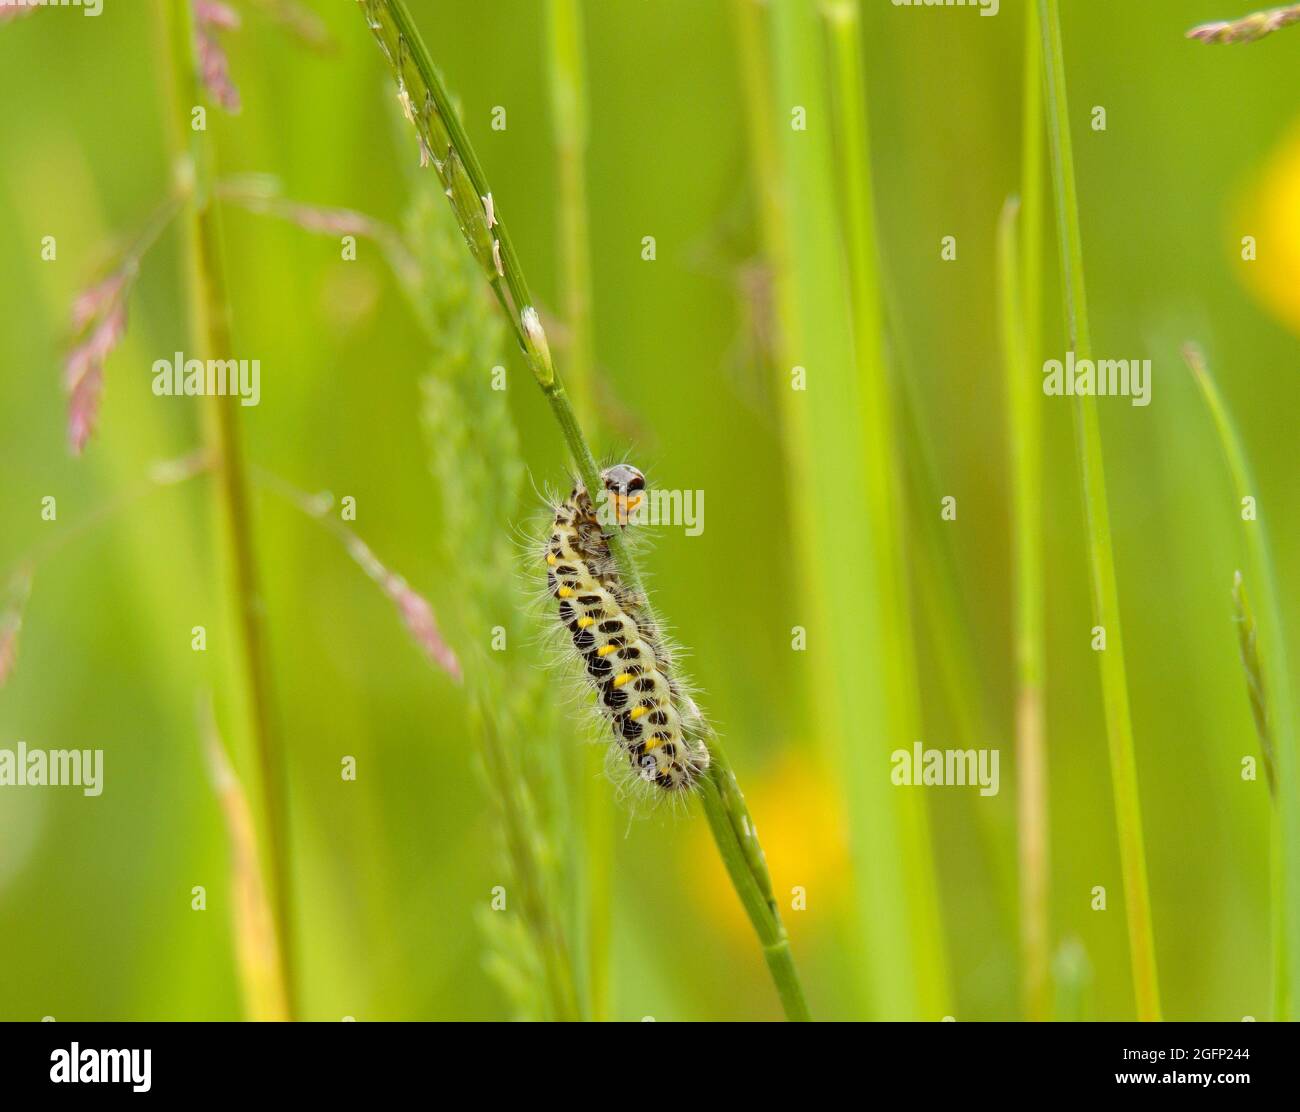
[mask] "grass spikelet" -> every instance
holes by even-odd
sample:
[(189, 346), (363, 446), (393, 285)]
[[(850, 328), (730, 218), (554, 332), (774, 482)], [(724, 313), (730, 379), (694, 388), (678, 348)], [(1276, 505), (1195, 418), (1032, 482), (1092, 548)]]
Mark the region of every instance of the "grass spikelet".
[[(238, 10), (224, 0), (189, 0), (192, 14), (194, 49), (201, 83), (215, 103), (232, 116), (243, 110), (241, 97), (231, 75), (229, 59), (221, 38), (224, 33), (241, 30), (243, 20)], [(308, 48), (323, 52), (333, 45), (323, 20), (297, 0), (250, 0), (270, 21)]]
[(283, 1021), (290, 1018), (272, 908), (263, 878), (254, 821), (245, 793), (225, 752), (210, 702), (201, 711), (200, 735), (210, 780), (225, 819), (230, 861), (231, 925), (246, 1017), (255, 1021)]
[(1274, 750), (1263, 668), (1259, 657), (1258, 632), (1255, 618), (1246, 593), (1242, 574), (1239, 570), (1234, 573), (1232, 592), (1235, 621), (1237, 625), (1239, 647), (1252, 713), (1260, 743), (1262, 759), (1271, 796), (1276, 800), (1277, 790)]
[(214, 100), (228, 113), (237, 114), (241, 109), (241, 97), (230, 76), (228, 59), (219, 37), (221, 32), (237, 30), (241, 23), (238, 12), (219, 0), (192, 0), (196, 49), (202, 82)]
[[(461, 637), (472, 730), (478, 744), (482, 773), (495, 819), (509, 896), (505, 912), (484, 907), (479, 917), (487, 949), (486, 968), (504, 991), (518, 1019), (576, 1019), (583, 1015), (571, 942), (574, 926), (565, 901), (572, 879), (564, 874), (566, 787), (555, 775), (563, 739), (556, 737), (540, 673), (512, 667), (511, 649), (536, 639), (538, 630), (517, 589), (515, 556), (509, 534), (524, 476), (517, 435), (504, 392), (492, 390), (487, 370), (505, 361), (506, 327), (491, 310), (479, 263), (464, 251), (456, 223), (434, 176), (412, 173), (412, 193), (401, 235), (403, 252), (412, 265), (399, 274), (408, 302), (432, 349), (428, 371), (422, 380), (422, 415), (432, 472), (440, 491), (442, 548), (460, 574), (450, 619)], [(538, 758), (521, 768), (505, 739), (533, 737)], [(487, 651), (488, 633), (498, 626), (504, 635), (506, 652)]]
[(354, 209), (307, 203), (283, 197), (279, 181), (270, 175), (257, 174), (224, 178), (216, 184), (216, 192), (221, 199), (251, 212), (283, 220), (311, 233), (333, 237), (350, 235), (370, 240), (380, 247), (389, 265), (400, 280), (408, 284), (418, 280), (418, 266), (399, 231), (383, 221)]
[(1235, 20), (1206, 23), (1193, 28), (1186, 33), (1187, 38), (1213, 44), (1230, 44), (1255, 42), (1300, 20), (1300, 4), (1292, 4), (1252, 14)]
[(463, 677), (459, 660), (442, 635), (432, 606), (426, 598), (411, 588), (405, 579), (388, 568), (359, 536), (332, 516), (333, 497), (327, 493), (309, 495), (260, 467), (253, 471), (259, 481), (308, 516), (317, 521), (340, 542), (348, 554), (381, 589), (394, 604), (407, 630), (432, 663), (459, 683)]
[[(565, 901), (575, 882), (562, 868), (570, 847), (565, 832), (572, 811), (561, 770), (570, 738), (557, 735), (540, 673), (519, 668), (513, 648), (537, 640), (536, 617), (520, 602), (509, 526), (517, 511), (524, 471), (505, 393), (492, 389), (485, 370), (504, 361), (506, 329), (489, 308), (478, 264), (459, 245), (457, 227), (434, 190), (417, 181), (407, 221), (407, 234), (419, 267), (416, 284), (407, 291), (434, 351), (423, 382), (423, 420), (431, 455), (431, 469), (441, 492), (443, 548), (459, 570), (456, 623), (469, 645), (467, 686), (484, 779), (495, 816), (511, 899), (505, 913), (485, 908), (479, 917), (487, 947), (486, 965), (522, 1019), (575, 1019), (584, 1014), (572, 943), (578, 926)], [(531, 737), (534, 757), (522, 768), (507, 739)], [(479, 648), (497, 626), (504, 635), (504, 653)]]
[(71, 309), (73, 344), (65, 361), (63, 385), (68, 398), (68, 428), (69, 444), (74, 455), (81, 455), (96, 427), (104, 383), (105, 362), (124, 337), (127, 328), (129, 299), (144, 257), (179, 211), (180, 198), (171, 198), (158, 208), (132, 240), (117, 256), (109, 273), (76, 296)]
[(96, 425), (103, 388), (103, 374), (105, 361), (124, 336), (127, 324), (127, 298), (134, 276), (133, 268), (126, 267), (79, 295), (74, 306), (74, 327), (79, 331), (79, 338), (66, 361), (63, 387), (68, 395), (68, 426), (69, 444), (74, 455), (81, 455)]

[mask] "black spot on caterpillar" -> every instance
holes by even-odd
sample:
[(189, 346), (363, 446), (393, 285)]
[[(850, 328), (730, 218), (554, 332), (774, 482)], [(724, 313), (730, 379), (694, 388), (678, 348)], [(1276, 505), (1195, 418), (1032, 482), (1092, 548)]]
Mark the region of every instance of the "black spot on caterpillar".
[[(548, 592), (557, 604), (557, 616), (574, 654), (583, 664), (588, 685), (596, 693), (596, 705), (637, 777), (669, 793), (690, 789), (710, 761), (698, 708), (673, 676), (671, 655), (645, 600), (624, 586), (611, 555), (595, 504), (580, 482), (556, 508), (544, 553)], [(618, 528), (622, 528), (642, 497), (646, 479), (637, 469), (622, 463), (601, 472), (601, 480)]]

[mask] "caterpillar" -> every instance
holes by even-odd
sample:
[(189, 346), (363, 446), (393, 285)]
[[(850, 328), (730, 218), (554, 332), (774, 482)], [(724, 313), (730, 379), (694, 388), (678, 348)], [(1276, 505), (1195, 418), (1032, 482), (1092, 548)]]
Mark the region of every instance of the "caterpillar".
[[(603, 532), (598, 509), (580, 480), (556, 509), (545, 553), (548, 592), (558, 605), (558, 618), (617, 743), (638, 778), (670, 793), (690, 790), (710, 761), (700, 712), (673, 673), (671, 654), (644, 599), (623, 584)], [(623, 528), (644, 496), (645, 478), (639, 470), (624, 463), (603, 470), (600, 477), (618, 528)]]

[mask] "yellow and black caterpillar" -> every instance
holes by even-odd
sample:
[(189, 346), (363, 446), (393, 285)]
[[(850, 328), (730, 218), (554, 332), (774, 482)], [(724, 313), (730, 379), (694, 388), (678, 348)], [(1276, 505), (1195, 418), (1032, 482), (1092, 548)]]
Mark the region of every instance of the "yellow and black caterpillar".
[[(558, 602), (558, 616), (597, 696), (597, 705), (638, 777), (666, 791), (688, 790), (708, 764), (709, 752), (700, 735), (702, 724), (696, 706), (672, 675), (671, 657), (644, 599), (623, 586), (610, 552), (594, 502), (580, 482), (557, 508), (545, 553), (549, 594)], [(637, 469), (623, 463), (600, 473), (618, 528), (623, 528), (643, 497), (645, 478)]]

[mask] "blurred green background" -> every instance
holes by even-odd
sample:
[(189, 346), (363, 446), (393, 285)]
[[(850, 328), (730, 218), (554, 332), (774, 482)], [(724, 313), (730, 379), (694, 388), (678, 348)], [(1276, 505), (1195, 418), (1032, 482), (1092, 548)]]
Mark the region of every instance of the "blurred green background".
[[(1186, 338), (1204, 343), (1251, 452), (1292, 630), (1300, 630), (1300, 493), (1295, 478), (1300, 242), (1297, 31), (1249, 47), (1213, 48), (1182, 38), (1192, 23), (1244, 14), (1233, 0), (1067, 0), (1063, 14), (1096, 351), (1154, 361), (1153, 404), (1101, 403), (1158, 957), (1167, 1019), (1269, 1015), (1269, 795), (1238, 770), (1258, 749), (1237, 654), (1229, 587), (1242, 558), (1234, 502), (1210, 422), (1177, 353)], [(784, 912), (815, 1015), (881, 1016), (848, 975), (864, 943), (852, 928), (843, 782), (888, 773), (884, 758), (831, 768), (815, 729), (807, 657), (790, 650), (802, 586), (778, 395), (789, 379), (770, 348), (757, 194), (732, 6), (719, 0), (606, 0), (582, 5), (587, 47), (594, 346), (607, 404), (596, 451), (628, 455), (660, 486), (706, 491), (704, 535), (662, 530), (644, 564), (747, 793), (781, 894), (805, 886), (808, 910)], [(226, 833), (203, 764), (193, 705), (200, 692), (224, 689), (226, 631), (206, 478), (150, 493), (38, 560), (14, 675), (0, 692), (0, 746), (105, 749), (105, 793), (0, 788), (0, 1019), (234, 1019), (243, 1015), (231, 936)], [(1003, 790), (987, 800), (963, 788), (927, 791), (943, 927), (950, 1013), (960, 1020), (1016, 1019), (1015, 782), (1006, 403), (996, 326), (995, 229), (1002, 202), (1019, 188), (1023, 5), (1005, 0), (997, 17), (865, 3), (862, 25), (882, 253), (939, 486), (961, 509), (943, 530), (967, 612), (950, 616), (985, 705), (957, 714), (935, 679), (935, 645), (922, 639), (919, 670), (926, 745), (1000, 749)], [(485, 965), (479, 918), (501, 876), (500, 854), (462, 690), (428, 665), (383, 597), (318, 525), (260, 493), (255, 513), (279, 724), (289, 770), (302, 1014), (311, 1019), (489, 1019), (512, 1013)], [(154, 3), (106, 0), (100, 19), (55, 9), (0, 27), (0, 572), (138, 487), (153, 462), (186, 454), (201, 438), (194, 403), (150, 394), (151, 362), (187, 347), (180, 240), (171, 231), (144, 260), (123, 345), (110, 357), (100, 429), (79, 461), (68, 454), (60, 379), (71, 299), (94, 279), (111, 237), (138, 226), (169, 189), (163, 46)], [(344, 263), (335, 240), (228, 207), (223, 216), (238, 354), (262, 360), (262, 405), (240, 412), (250, 459), (301, 488), (357, 498), (356, 531), (442, 613), (454, 607), (463, 570), (439, 545), (440, 499), (418, 410), (430, 349), (376, 249)], [(1044, 404), (1052, 946), (1086, 954), (1082, 1016), (1130, 1019), (1133, 1002), (1069, 402)], [(318, 3), (335, 49), (306, 51), (247, 5), (242, 28), (223, 37), (244, 112), (210, 115), (222, 173), (272, 172), (290, 198), (402, 220), (415, 141), (392, 124), (392, 82), (353, 4)], [(615, 817), (611, 1016), (622, 1019), (774, 1018), (780, 1013), (759, 953), (697, 813), (624, 817)], [(544, 4), (539, 0), (411, 0), (411, 9), (462, 111), (541, 305), (562, 305)], [(516, 359), (507, 392), (533, 483), (563, 485), (568, 460), (544, 401)], [(1055, 258), (1047, 259), (1045, 351), (1064, 358)], [(530, 673), (546, 663), (535, 644), (513, 644), (509, 667)], [(1239, 258), (1246, 234), (1261, 242), (1256, 269)], [(209, 652), (190, 650), (194, 625), (209, 628)], [(1110, 892), (1109, 911), (1090, 910), (1094, 884)], [(208, 911), (190, 910), (192, 886), (207, 886)], [(357, 757), (357, 782), (339, 779), (342, 756)], [(58, 522), (40, 520), (42, 497), (57, 497)], [(845, 566), (837, 589), (855, 591), (860, 568)], [(1106, 132), (1088, 127), (1092, 105), (1107, 108)], [(236, 746), (236, 763), (251, 788), (252, 758)], [(41, 260), (42, 237), (57, 237), (57, 262)], [(957, 261), (939, 258), (946, 235), (958, 237)], [(842, 298), (841, 275), (828, 273), (826, 298)]]

